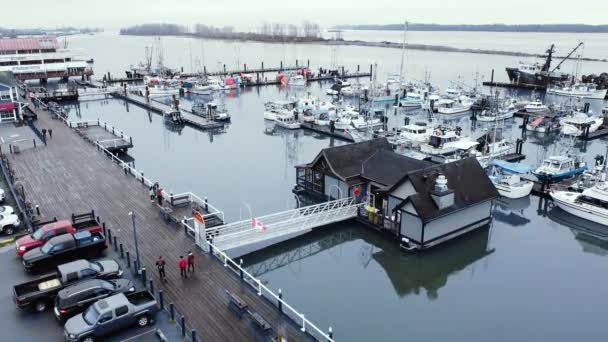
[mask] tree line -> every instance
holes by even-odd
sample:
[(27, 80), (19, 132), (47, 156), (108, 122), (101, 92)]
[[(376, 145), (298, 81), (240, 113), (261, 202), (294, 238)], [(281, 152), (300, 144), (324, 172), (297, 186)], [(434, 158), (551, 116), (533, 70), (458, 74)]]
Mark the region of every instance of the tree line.
[[(448, 25), (436, 24), (408, 23), (408, 30), (413, 31), (474, 31), (479, 32), (483, 31), (488, 32), (551, 32), (574, 33), (608, 33), (608, 25), (565, 24), (539, 24), (517, 25), (495, 24), (467, 25)], [(389, 24), (387, 25), (339, 25), (334, 28), (338, 29), (361, 30), (404, 30), (404, 24)]]

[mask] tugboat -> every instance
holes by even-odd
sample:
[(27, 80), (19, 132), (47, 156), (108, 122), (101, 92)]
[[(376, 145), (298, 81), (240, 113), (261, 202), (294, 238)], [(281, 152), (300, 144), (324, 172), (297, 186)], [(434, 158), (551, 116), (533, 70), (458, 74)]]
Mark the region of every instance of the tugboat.
[(529, 85), (535, 85), (541, 87), (546, 87), (549, 85), (557, 83), (566, 82), (573, 78), (570, 74), (559, 72), (558, 70), (562, 63), (570, 57), (583, 43), (579, 43), (555, 68), (551, 69), (551, 64), (554, 52), (555, 52), (555, 46), (553, 43), (546, 52), (547, 56), (544, 64), (537, 63), (529, 64), (520, 62), (518, 66), (512, 67), (506, 67), (506, 71), (511, 82)]

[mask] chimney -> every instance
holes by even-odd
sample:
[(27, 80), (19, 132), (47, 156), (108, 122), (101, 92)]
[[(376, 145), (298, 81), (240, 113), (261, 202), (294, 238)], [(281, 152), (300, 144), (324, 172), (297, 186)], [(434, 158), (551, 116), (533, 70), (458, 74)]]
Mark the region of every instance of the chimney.
[(448, 188), (447, 183), (448, 183), (447, 179), (444, 175), (440, 174), (436, 177), (434, 189), (431, 193), (432, 198), (439, 210), (447, 208), (454, 204), (454, 195), (453, 191)]

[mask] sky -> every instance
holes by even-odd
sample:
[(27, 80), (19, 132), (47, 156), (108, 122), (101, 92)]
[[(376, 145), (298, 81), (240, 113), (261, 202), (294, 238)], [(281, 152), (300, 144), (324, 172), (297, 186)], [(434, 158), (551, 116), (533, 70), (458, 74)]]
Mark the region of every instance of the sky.
[(0, 0), (0, 8), (19, 15), (5, 15), (0, 23), (1, 28), (24, 28), (39, 27), (50, 28), (64, 26), (118, 28), (136, 24), (160, 22), (190, 25), (201, 23), (216, 26), (234, 26), (238, 29), (249, 29), (258, 27), (265, 21), (299, 25), (306, 19), (325, 28), (338, 24), (392, 24), (406, 21), (421, 23), (456, 24), (486, 24), (490, 23), (523, 24), (571, 23), (608, 24), (608, 0), (579, 0), (574, 3), (570, 0), (384, 0), (363, 1), (343, 0), (308, 0), (304, 1), (284, 0), (96, 0), (89, 1), (75, 0), (32, 0), (22, 1)]

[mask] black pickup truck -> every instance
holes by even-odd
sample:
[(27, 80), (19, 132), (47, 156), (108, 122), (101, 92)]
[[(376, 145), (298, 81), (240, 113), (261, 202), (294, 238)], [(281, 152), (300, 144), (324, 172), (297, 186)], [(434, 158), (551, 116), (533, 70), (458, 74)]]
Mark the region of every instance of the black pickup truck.
[(23, 256), (23, 265), (28, 272), (50, 268), (63, 263), (82, 258), (93, 258), (99, 256), (107, 248), (106, 239), (101, 233), (92, 233), (88, 231), (84, 231), (73, 234), (66, 234), (54, 237), (49, 240), (41, 247), (35, 248), (27, 252)]
[(13, 286), (13, 298), (16, 305), (20, 308), (24, 308), (34, 307), (37, 312), (43, 311), (52, 303), (58, 292), (68, 286), (76, 283), (82, 280), (94, 278), (101, 279), (114, 279), (122, 277), (123, 271), (117, 262), (111, 259), (95, 261), (89, 261), (82, 259), (58, 266), (56, 272), (45, 275), (31, 281)]

